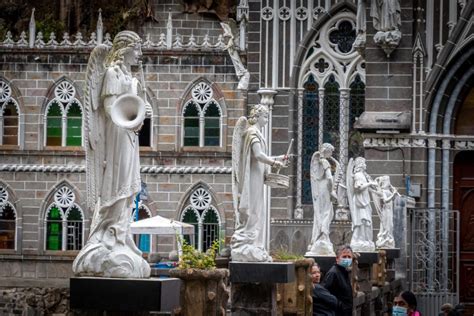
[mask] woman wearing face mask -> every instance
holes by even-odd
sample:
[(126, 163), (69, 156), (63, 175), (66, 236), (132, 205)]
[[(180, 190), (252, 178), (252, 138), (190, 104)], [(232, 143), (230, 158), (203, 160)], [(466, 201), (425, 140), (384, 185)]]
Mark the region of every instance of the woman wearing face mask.
[(412, 292), (408, 291), (404, 291), (394, 298), (392, 312), (392, 316), (421, 316), (420, 312), (416, 310), (417, 305), (417, 301), (415, 296)]
[(319, 265), (315, 262), (311, 269), (311, 277), (313, 285), (313, 291), (312, 295), (313, 303), (313, 316), (336, 316), (336, 312), (339, 308), (340, 303), (335, 296), (330, 293), (327, 289), (320, 284), (321, 273)]
[(338, 248), (336, 252), (336, 264), (333, 265), (327, 273), (323, 282), (323, 286), (333, 295), (336, 297), (340, 304), (335, 312), (336, 315), (341, 316), (352, 316), (353, 300), (352, 288), (349, 274), (349, 270), (352, 264), (353, 253), (351, 247), (347, 245), (343, 245)]

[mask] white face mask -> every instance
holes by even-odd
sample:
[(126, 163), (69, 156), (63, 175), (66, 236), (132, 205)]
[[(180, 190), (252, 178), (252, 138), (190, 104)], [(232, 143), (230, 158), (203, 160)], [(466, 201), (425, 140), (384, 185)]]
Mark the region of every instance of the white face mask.
[(407, 308), (400, 306), (393, 306), (392, 311), (392, 316), (406, 316), (408, 315), (408, 311)]

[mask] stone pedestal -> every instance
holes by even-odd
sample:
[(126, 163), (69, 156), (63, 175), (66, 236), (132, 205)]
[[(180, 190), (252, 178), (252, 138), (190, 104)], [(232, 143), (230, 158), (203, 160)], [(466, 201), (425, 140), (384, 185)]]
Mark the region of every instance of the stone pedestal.
[(288, 283), (283, 283), (277, 284), (277, 315), (312, 315), (312, 294), (313, 290), (311, 278), (311, 268), (315, 262), (312, 258), (299, 260), (294, 261), (295, 267), (295, 281)]
[(400, 249), (398, 248), (395, 248), (391, 249), (380, 249), (380, 251), (384, 251), (385, 252), (386, 262), (385, 273), (386, 271), (386, 281), (390, 282), (394, 280), (395, 280), (395, 276), (396, 272), (395, 267), (395, 260), (399, 258), (400, 256)]
[(148, 279), (129, 279), (107, 278), (81, 277), (70, 278), (70, 308), (76, 310), (81, 314), (98, 313), (103, 314), (103, 312), (121, 312), (130, 315), (147, 311), (172, 312), (179, 304), (179, 292), (181, 281), (175, 278), (159, 279), (152, 278)]
[(336, 257), (334, 256), (304, 256), (307, 258), (312, 258), (320, 267), (320, 271), (321, 271), (323, 275), (336, 263)]
[(277, 315), (276, 283), (288, 283), (295, 280), (295, 265), (291, 262), (273, 263), (231, 262), (229, 266), (230, 268), (231, 294), (231, 307), (232, 315)]
[(358, 286), (358, 290), (369, 294), (372, 290), (372, 268), (373, 264), (377, 263), (379, 256), (378, 252), (359, 252), (359, 257), (356, 259), (357, 263), (357, 274), (356, 272)]

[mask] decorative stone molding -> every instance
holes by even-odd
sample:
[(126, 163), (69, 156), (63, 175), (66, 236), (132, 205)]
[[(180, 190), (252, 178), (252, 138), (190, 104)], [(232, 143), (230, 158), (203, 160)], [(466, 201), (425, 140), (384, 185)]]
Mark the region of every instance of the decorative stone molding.
[[(156, 174), (231, 174), (231, 167), (204, 167), (196, 166), (192, 167), (182, 166), (169, 167), (157, 166), (141, 166), (141, 173)], [(0, 167), (0, 172), (41, 172), (64, 173), (85, 173), (85, 165), (34, 165), (6, 164), (2, 164)]]

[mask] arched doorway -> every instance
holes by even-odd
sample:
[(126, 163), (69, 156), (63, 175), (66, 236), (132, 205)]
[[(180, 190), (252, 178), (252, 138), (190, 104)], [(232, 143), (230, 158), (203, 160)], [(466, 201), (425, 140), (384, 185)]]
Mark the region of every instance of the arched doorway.
[[(474, 230), (471, 228), (474, 227), (474, 151), (462, 151), (457, 154), (454, 160), (453, 171), (453, 207), (460, 211), (460, 269), (459, 273), (460, 287), (460, 302), (465, 303), (467, 311), (464, 313), (470, 315), (474, 313)], [(474, 119), (474, 89), (471, 89), (458, 113), (454, 130), (456, 135), (474, 135), (474, 126), (472, 123)]]
[(460, 210), (460, 271), (459, 275), (460, 283), (460, 301), (470, 305), (470, 313), (466, 314), (472, 314), (474, 310), (474, 230), (471, 228), (474, 227), (474, 151), (466, 151), (457, 154), (454, 161), (454, 182), (453, 203), (454, 209)]

